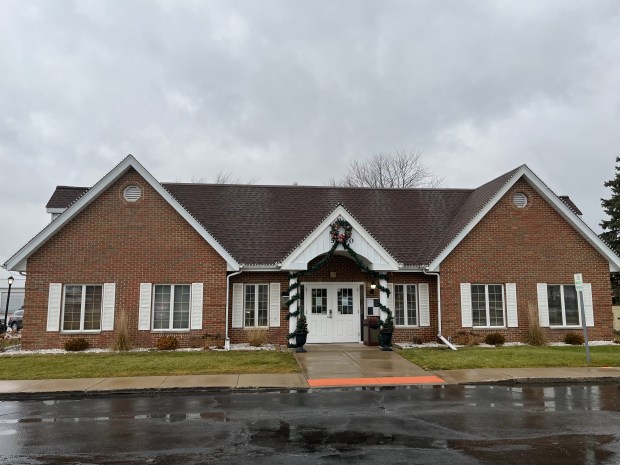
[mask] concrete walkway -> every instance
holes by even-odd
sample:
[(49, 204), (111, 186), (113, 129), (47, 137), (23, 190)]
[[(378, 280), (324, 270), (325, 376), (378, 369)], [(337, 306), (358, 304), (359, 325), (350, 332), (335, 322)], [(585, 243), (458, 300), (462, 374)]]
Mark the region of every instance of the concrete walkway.
[(368, 347), (358, 344), (343, 344), (339, 345), (307, 345), (307, 353), (294, 353), (303, 373), (275, 374), (251, 374), (131, 377), (34, 380), (14, 380), (0, 381), (0, 399), (26, 398), (32, 396), (79, 395), (120, 393), (181, 391), (265, 389), (302, 389), (327, 387), (404, 385), (485, 384), (521, 384), (536, 383), (540, 384), (589, 382), (594, 383), (620, 383), (620, 367), (536, 368), (510, 368), (425, 371), (394, 352), (384, 352), (375, 347)]
[(376, 346), (371, 347), (358, 344), (308, 344), (306, 353), (295, 353), (295, 356), (310, 387), (319, 387), (381, 385), (420, 384), (443, 384), (443, 379), (425, 371), (392, 351), (382, 351)]

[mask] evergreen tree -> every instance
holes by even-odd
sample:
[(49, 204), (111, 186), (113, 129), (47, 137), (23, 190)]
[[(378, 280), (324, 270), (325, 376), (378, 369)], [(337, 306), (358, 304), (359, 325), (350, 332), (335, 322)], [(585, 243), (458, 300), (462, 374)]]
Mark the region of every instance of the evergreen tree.
[[(620, 255), (620, 155), (616, 160), (615, 175), (614, 179), (605, 182), (603, 186), (611, 188), (612, 193), (610, 199), (601, 199), (602, 206), (609, 219), (603, 220), (600, 224), (604, 231), (599, 237), (607, 243), (616, 253)], [(620, 285), (620, 273), (612, 274), (612, 283), (616, 286)]]

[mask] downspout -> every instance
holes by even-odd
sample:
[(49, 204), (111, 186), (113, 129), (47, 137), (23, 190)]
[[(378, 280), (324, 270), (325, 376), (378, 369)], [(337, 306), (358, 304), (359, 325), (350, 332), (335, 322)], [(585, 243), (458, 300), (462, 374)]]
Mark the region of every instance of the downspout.
[(230, 350), (229, 327), (229, 296), (230, 278), (234, 276), (238, 275), (242, 273), (242, 267), (240, 267), (240, 271), (227, 275), (226, 282), (226, 302), (225, 311), (226, 315), (225, 320), (225, 345), (224, 347), (226, 351)]
[(441, 285), (440, 274), (436, 272), (430, 272), (425, 269), (424, 272), (425, 275), (431, 275), (436, 276), (437, 280), (437, 291), (438, 313), (438, 332), (437, 337), (446, 345), (451, 349), (455, 351), (458, 349), (442, 335), (442, 325), (441, 302)]

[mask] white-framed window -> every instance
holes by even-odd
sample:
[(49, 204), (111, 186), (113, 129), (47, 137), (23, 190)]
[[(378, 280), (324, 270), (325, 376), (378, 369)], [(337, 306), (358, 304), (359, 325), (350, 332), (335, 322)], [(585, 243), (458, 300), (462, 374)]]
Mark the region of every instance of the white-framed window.
[(394, 315), (395, 325), (402, 326), (418, 326), (418, 308), (417, 287), (413, 284), (394, 284), (393, 293), (394, 291)]
[(179, 284), (175, 285), (165, 284), (155, 284), (153, 287), (153, 304), (152, 308), (153, 322), (152, 326), (153, 330), (167, 331), (174, 330), (189, 330), (190, 322), (191, 285), (187, 284)]
[(580, 309), (580, 304), (576, 289), (574, 285), (556, 285), (552, 284), (547, 286), (547, 293), (549, 317), (549, 326), (581, 326)]
[(505, 327), (504, 294), (503, 285), (499, 284), (471, 284), (471, 291), (472, 323), (474, 327)]
[(101, 330), (101, 322), (103, 295), (103, 285), (66, 284), (64, 288), (62, 319), (62, 331), (67, 332), (97, 332)]
[(269, 284), (244, 284), (244, 327), (268, 327), (269, 302)]

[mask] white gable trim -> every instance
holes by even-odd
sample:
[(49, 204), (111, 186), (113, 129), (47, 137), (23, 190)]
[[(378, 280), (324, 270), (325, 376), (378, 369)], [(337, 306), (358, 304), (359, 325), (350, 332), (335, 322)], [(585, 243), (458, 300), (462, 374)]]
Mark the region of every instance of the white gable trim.
[[(384, 248), (372, 235), (368, 233), (365, 229), (342, 205), (338, 205), (334, 210), (307, 238), (302, 241), (300, 245), (287, 256), (281, 265), (281, 270), (303, 270), (307, 269), (309, 261), (325, 251), (315, 254), (309, 259), (301, 257), (304, 253), (326, 230), (329, 232), (330, 225), (340, 217), (349, 222), (353, 229), (353, 233), (366, 242), (373, 252), (382, 259), (374, 263), (371, 261), (370, 268), (378, 271), (399, 271), (400, 265)], [(368, 259), (365, 254), (355, 247), (355, 242), (353, 242), (352, 247), (358, 255)], [(343, 249), (341, 245), (338, 249)]]
[(239, 270), (239, 264), (191, 214), (131, 155), (129, 155), (68, 208), (54, 221), (49, 224), (3, 265), (7, 270), (26, 271), (27, 259), (50, 238), (84, 209), (131, 168), (135, 169), (157, 193), (161, 195), (227, 262), (229, 270)]
[(560, 198), (539, 178), (525, 165), (522, 165), (506, 183), (484, 207), (433, 261), (428, 267), (429, 271), (439, 271), (440, 264), (473, 229), (481, 220), (514, 185), (522, 177), (526, 179), (538, 193), (602, 255), (606, 258), (609, 263), (611, 272), (620, 271), (620, 259), (587, 225), (584, 221), (568, 208)]

